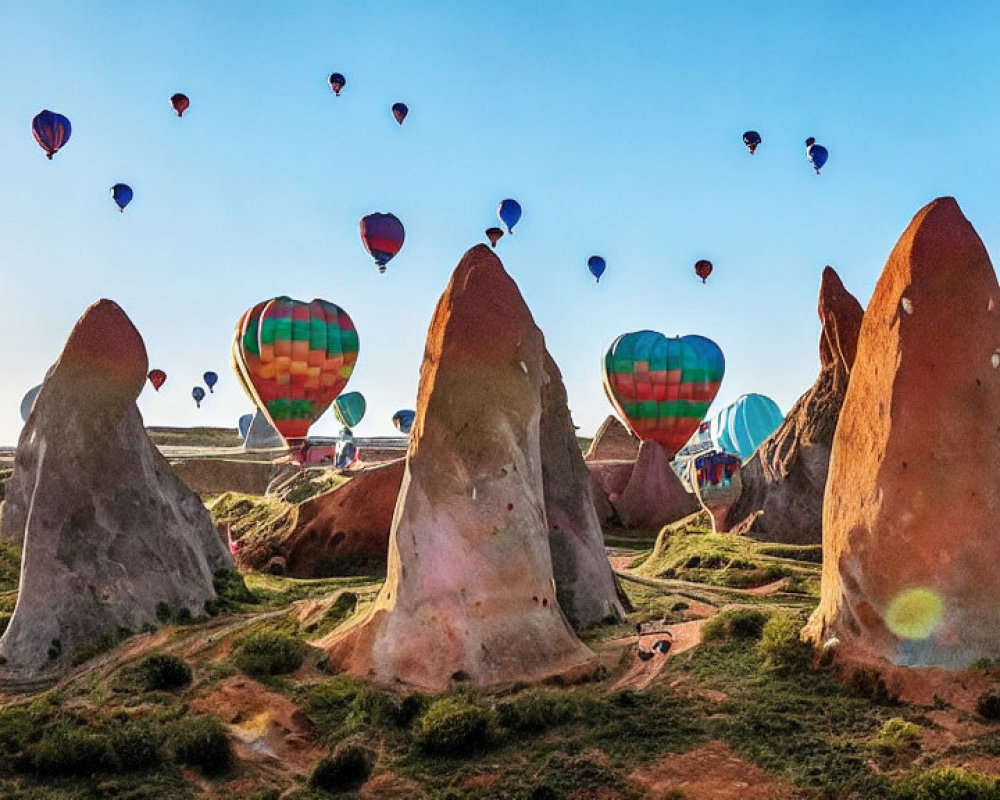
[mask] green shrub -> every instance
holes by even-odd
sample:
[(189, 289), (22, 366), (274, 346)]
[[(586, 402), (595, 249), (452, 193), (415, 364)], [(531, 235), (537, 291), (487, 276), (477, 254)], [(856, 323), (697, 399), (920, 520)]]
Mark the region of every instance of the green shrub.
[(213, 587), (216, 593), (216, 597), (205, 602), (205, 612), (212, 616), (225, 612), (238, 610), (243, 605), (250, 605), (259, 603), (258, 598), (248, 589), (242, 576), (234, 570), (222, 569), (213, 574)]
[(737, 608), (723, 611), (708, 620), (702, 629), (703, 641), (750, 640), (760, 639), (765, 625), (770, 615), (768, 611), (755, 608)]
[(183, 718), (175, 723), (170, 734), (170, 745), (178, 762), (199, 768), (201, 772), (207, 776), (219, 775), (227, 771), (232, 764), (233, 757), (225, 725), (215, 716), (196, 716)]
[(233, 661), (244, 673), (256, 677), (287, 674), (299, 668), (303, 662), (308, 647), (298, 639), (282, 634), (262, 631), (253, 633), (241, 640), (233, 650)]
[(191, 683), (192, 677), (192, 671), (189, 665), (181, 658), (168, 654), (159, 653), (148, 656), (139, 663), (136, 670), (143, 686), (146, 691), (168, 691), (181, 688)]
[(911, 777), (894, 787), (892, 795), (893, 800), (996, 800), (1000, 795), (997, 790), (995, 780), (980, 774), (950, 767), (942, 767), (929, 770)]
[(331, 792), (341, 792), (356, 789), (367, 780), (374, 766), (376, 754), (371, 749), (356, 742), (348, 741), (339, 744), (329, 757), (322, 759), (314, 769), (309, 782), (312, 787)]
[(918, 748), (918, 741), (920, 734), (920, 728), (916, 725), (898, 717), (893, 717), (885, 722), (879, 732), (873, 739), (871, 743), (872, 747), (887, 754), (895, 753), (912, 748)]
[(365, 723), (380, 727), (408, 727), (415, 719), (426, 711), (429, 705), (429, 700), (426, 695), (415, 693), (403, 695), (369, 686), (361, 686), (352, 700), (348, 720), (353, 725)]
[(563, 693), (545, 690), (524, 693), (510, 700), (498, 704), (497, 709), (498, 718), (501, 726), (516, 732), (537, 733), (572, 720), (577, 716), (578, 707), (573, 703), (572, 698)]
[(158, 765), (162, 759), (157, 739), (150, 727), (137, 723), (130, 723), (112, 731), (110, 737), (111, 744), (117, 757), (122, 771), (127, 772), (142, 771), (150, 769)]
[(801, 622), (787, 614), (779, 613), (771, 615), (762, 629), (759, 651), (764, 657), (766, 666), (778, 672), (786, 673), (806, 670), (810, 667), (814, 653), (813, 646), (802, 639), (800, 634)]
[(96, 773), (117, 771), (120, 767), (116, 754), (108, 737), (68, 723), (62, 723), (49, 728), (37, 743), (27, 750), (27, 764), (31, 771), (46, 776), (68, 776), (85, 777)]
[(449, 697), (436, 700), (420, 718), (414, 736), (415, 743), (425, 752), (434, 755), (459, 757), (490, 749), (497, 742), (496, 713), (491, 710), (474, 705), (459, 697)]
[(989, 691), (979, 696), (976, 703), (976, 711), (983, 717), (990, 720), (996, 720), (1000, 719), (1000, 696), (992, 691)]

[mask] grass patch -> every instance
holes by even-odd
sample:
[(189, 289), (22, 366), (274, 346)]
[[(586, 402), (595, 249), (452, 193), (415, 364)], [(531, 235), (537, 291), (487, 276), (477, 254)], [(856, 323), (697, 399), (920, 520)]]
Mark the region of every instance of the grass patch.
[(241, 639), (234, 648), (231, 658), (237, 667), (247, 674), (254, 677), (263, 677), (288, 674), (295, 671), (302, 665), (308, 646), (299, 639), (279, 633), (266, 631), (257, 631)]
[(182, 718), (173, 724), (169, 737), (169, 744), (176, 760), (180, 763), (195, 767), (206, 776), (217, 776), (229, 771), (233, 762), (233, 756), (225, 726), (219, 718), (212, 716), (192, 716)]
[(347, 741), (339, 744), (330, 755), (319, 762), (310, 776), (310, 786), (330, 792), (342, 792), (356, 789), (367, 780), (375, 764), (375, 751), (357, 741)]
[(429, 755), (459, 758), (490, 750), (498, 744), (500, 738), (497, 715), (493, 710), (475, 705), (458, 696), (436, 699), (420, 718), (414, 733), (414, 741), (421, 750)]

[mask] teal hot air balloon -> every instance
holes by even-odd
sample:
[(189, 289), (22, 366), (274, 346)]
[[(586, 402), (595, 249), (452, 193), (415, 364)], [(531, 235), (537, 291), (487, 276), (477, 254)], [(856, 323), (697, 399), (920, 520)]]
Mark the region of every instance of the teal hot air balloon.
[(359, 424), (366, 411), (366, 400), (360, 392), (350, 392), (337, 397), (334, 403), (334, 410), (336, 417), (345, 427), (350, 429)]
[(756, 450), (764, 440), (776, 430), (783, 420), (783, 415), (776, 403), (766, 396), (759, 394), (745, 394), (730, 405), (717, 412), (710, 422), (710, 429), (713, 442), (717, 449), (740, 456), (744, 460), (748, 459)]

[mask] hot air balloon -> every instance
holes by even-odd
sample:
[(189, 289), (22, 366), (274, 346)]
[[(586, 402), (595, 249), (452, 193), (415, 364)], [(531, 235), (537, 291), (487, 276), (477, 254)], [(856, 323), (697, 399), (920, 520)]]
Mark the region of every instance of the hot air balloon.
[(608, 349), (603, 360), (603, 380), (606, 393), (612, 405), (639, 439), (657, 441), (672, 458), (698, 428), (721, 383), (725, 368), (725, 361), (721, 349), (711, 340), (697, 335), (669, 338), (658, 332), (644, 330), (619, 336)]
[(218, 375), (212, 371), (208, 371), (203, 374), (203, 379), (205, 383), (208, 387), (210, 392), (214, 394), (214, 386), (218, 381)]
[(806, 151), (808, 159), (813, 166), (816, 174), (820, 174), (820, 169), (824, 166), (828, 159), (828, 152), (826, 148), (815, 143), (815, 138), (811, 137), (806, 140)]
[(122, 213), (127, 205), (133, 200), (133, 191), (130, 186), (120, 183), (116, 183), (111, 189), (112, 197)]
[(360, 392), (350, 392), (337, 397), (334, 402), (334, 412), (336, 417), (346, 428), (351, 429), (360, 423), (366, 411), (366, 400)]
[(328, 79), (328, 83), (330, 87), (334, 92), (337, 97), (346, 84), (346, 78), (340, 73), (331, 73)]
[(710, 422), (710, 429), (713, 442), (717, 449), (739, 456), (744, 460), (748, 459), (766, 438), (772, 434), (783, 421), (783, 415), (776, 403), (766, 396), (759, 394), (745, 394), (732, 403), (715, 414)]
[(192, 396), (195, 401), (198, 408), (200, 408), (200, 403), (204, 398), (206, 394), (203, 388), (199, 386), (195, 386), (192, 390)]
[(497, 213), (500, 220), (507, 228), (508, 232), (512, 234), (513, 228), (520, 219), (522, 212), (520, 204), (515, 200), (509, 198), (504, 200), (499, 204)]
[(402, 124), (408, 114), (408, 109), (407, 105), (401, 102), (398, 102), (393, 104), (391, 108), (393, 116), (400, 125)]
[(598, 283), (606, 268), (606, 263), (605, 259), (599, 256), (591, 256), (588, 260), (587, 264), (589, 270)]
[(38, 394), (42, 387), (41, 383), (28, 391), (23, 397), (20, 403), (19, 410), (22, 422), (27, 423), (29, 417)]
[(32, 123), (32, 132), (35, 139), (46, 153), (47, 157), (51, 160), (56, 152), (69, 140), (72, 131), (70, 121), (64, 116), (47, 110), (43, 110), (34, 117)]
[(493, 248), (495, 249), (497, 243), (504, 234), (503, 229), (496, 227), (491, 227), (486, 229), (485, 234), (489, 240)]
[(243, 314), (236, 328), (232, 348), (233, 365), (243, 388), (300, 459), (310, 425), (323, 414), (347, 383), (358, 356), (358, 337), (354, 324), (346, 312), (334, 304), (320, 299), (307, 303), (283, 296), (257, 304)]
[(695, 273), (701, 278), (703, 283), (705, 283), (707, 279), (713, 271), (713, 265), (710, 261), (703, 259), (696, 261), (694, 267)]
[(251, 425), (253, 421), (254, 414), (245, 414), (239, 418), (237, 427), (240, 437), (245, 440), (249, 431)]
[(755, 153), (756, 148), (761, 144), (762, 140), (760, 134), (756, 131), (750, 130), (743, 133), (743, 142), (748, 149), (751, 155)]
[(359, 450), (351, 438), (345, 438), (338, 442), (335, 448), (335, 464), (338, 469), (348, 469), (359, 463)]
[(403, 245), (405, 237), (405, 230), (400, 220), (392, 214), (374, 213), (366, 216), (360, 221), (360, 231), (362, 240), (366, 249), (375, 260), (380, 273), (386, 272), (386, 263), (397, 254)]
[(399, 410), (393, 415), (392, 420), (394, 425), (399, 431), (405, 435), (409, 435), (413, 423), (415, 419), (415, 411), (411, 410)]
[(182, 117), (184, 112), (188, 109), (190, 102), (189, 98), (184, 93), (176, 93), (170, 97), (170, 104), (177, 113), (178, 117)]
[(148, 379), (156, 391), (158, 391), (164, 383), (168, 375), (162, 369), (153, 369), (147, 375)]

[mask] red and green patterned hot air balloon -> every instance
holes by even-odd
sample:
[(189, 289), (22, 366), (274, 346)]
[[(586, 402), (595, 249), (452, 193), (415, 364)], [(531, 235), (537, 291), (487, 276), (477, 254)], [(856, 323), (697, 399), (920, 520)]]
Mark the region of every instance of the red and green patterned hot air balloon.
[(698, 428), (718, 390), (724, 374), (725, 362), (721, 349), (711, 340), (697, 335), (669, 338), (658, 332), (645, 330), (618, 336), (605, 354), (603, 365), (604, 387), (609, 400), (639, 439), (658, 441), (672, 458)]
[(233, 366), (246, 392), (299, 458), (311, 424), (322, 415), (344, 388), (352, 372), (358, 356), (358, 336), (353, 322), (344, 310), (332, 303), (319, 299), (306, 303), (286, 297), (278, 297), (258, 304), (243, 314), (236, 328), (232, 349)]

